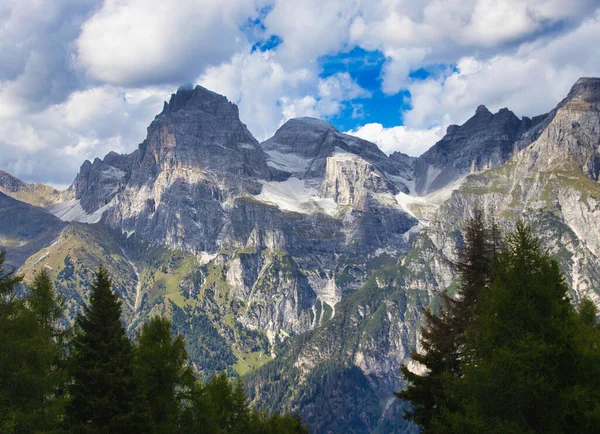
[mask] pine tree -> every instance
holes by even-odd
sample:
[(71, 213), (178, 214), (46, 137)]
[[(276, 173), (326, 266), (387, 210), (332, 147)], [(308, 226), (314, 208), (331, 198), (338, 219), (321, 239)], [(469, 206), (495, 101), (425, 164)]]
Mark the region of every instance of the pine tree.
[(135, 357), (136, 374), (139, 378), (139, 382), (148, 401), (151, 416), (157, 433), (170, 433), (179, 431), (180, 417), (183, 410), (184, 402), (189, 396), (194, 386), (195, 377), (188, 363), (188, 357), (184, 341), (181, 335), (173, 337), (171, 330), (171, 322), (165, 318), (155, 317), (143, 326), (139, 334)]
[(51, 280), (47, 272), (43, 270), (35, 274), (30, 293), (27, 298), (27, 304), (35, 315), (40, 325), (48, 330), (48, 334), (52, 337), (56, 337), (60, 333), (58, 323), (63, 313), (61, 298), (57, 295)]
[(100, 267), (93, 283), (89, 303), (82, 314), (78, 315), (76, 322), (76, 334), (72, 343), (72, 355), (70, 363), (71, 384), (69, 388), (70, 400), (66, 412), (68, 429), (73, 432), (100, 433), (132, 433), (147, 432), (149, 419), (142, 394), (138, 390), (133, 368), (133, 352), (131, 343), (120, 320), (121, 313), (120, 302), (111, 288), (111, 281), (106, 271)]
[(247, 397), (244, 389), (242, 380), (238, 379), (232, 393), (232, 427), (231, 434), (244, 434), (248, 432), (250, 420), (250, 410)]
[(233, 395), (233, 390), (231, 385), (224, 372), (216, 375), (206, 384), (205, 389), (208, 396), (208, 404), (210, 417), (212, 420), (211, 427), (212, 425), (215, 433), (229, 433), (234, 427), (235, 420), (232, 411), (234, 406)]
[(481, 211), (475, 210), (472, 218), (468, 220), (464, 230), (463, 245), (459, 253), (459, 260), (455, 265), (458, 272), (457, 294), (453, 297), (446, 292), (441, 295), (441, 306), (437, 314), (428, 309), (424, 310), (424, 325), (421, 329), (421, 340), (422, 352), (413, 351), (411, 359), (427, 368), (427, 372), (423, 375), (410, 371), (407, 366), (402, 366), (402, 374), (408, 383), (407, 389), (396, 393), (397, 397), (410, 403), (412, 408), (405, 411), (405, 418), (419, 425), (425, 433), (442, 406), (451, 406), (451, 398), (444, 392), (442, 380), (445, 375), (459, 375), (461, 351), (465, 343), (465, 334), (469, 326), (480, 294), (488, 286), (491, 266), (493, 259), (500, 247), (497, 227), (494, 221), (489, 228)]
[[(6, 271), (4, 267), (5, 255), (3, 251), (0, 255), (0, 340), (2, 347), (0, 354), (0, 432), (6, 433), (19, 432), (50, 432), (57, 427), (61, 409), (60, 388), (63, 378), (58, 364), (61, 350), (55, 338), (55, 320), (61, 313), (51, 282), (47, 279), (41, 285), (42, 274), (37, 275), (31, 291), (23, 297), (17, 297), (17, 288), (23, 279), (12, 271)], [(38, 302), (43, 293), (47, 297), (42, 304)], [(42, 312), (53, 312), (43, 316)]]
[(472, 327), (468, 328), (466, 344), (462, 356), (460, 377), (445, 376), (443, 380), (445, 393), (454, 397), (453, 406), (443, 406), (432, 422), (431, 432), (534, 433), (597, 432), (600, 382), (600, 341), (597, 328), (576, 314), (567, 296), (567, 286), (559, 270), (558, 264), (544, 251), (528, 227), (520, 223), (508, 239), (507, 247), (495, 264), (489, 289), (480, 296)]

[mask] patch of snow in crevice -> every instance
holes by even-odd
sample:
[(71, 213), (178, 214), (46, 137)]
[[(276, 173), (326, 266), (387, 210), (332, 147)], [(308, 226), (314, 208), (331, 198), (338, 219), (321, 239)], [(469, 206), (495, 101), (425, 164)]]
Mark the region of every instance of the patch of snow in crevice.
[(136, 266), (128, 257), (123, 247), (119, 246), (122, 253), (123, 257), (133, 270), (136, 277), (136, 288), (135, 293), (134, 304), (133, 308), (134, 312), (138, 309), (140, 303), (141, 291), (141, 281), (139, 272)]
[(412, 227), (402, 235), (404, 241), (408, 243), (410, 241), (410, 237), (413, 235), (418, 235), (425, 226), (420, 222), (418, 224)]
[(62, 240), (62, 236), (66, 229), (66, 227), (61, 230), (62, 231), (58, 234), (57, 238), (47, 247), (49, 248), (60, 243)]
[(270, 151), (265, 151), (268, 157), (267, 164), (274, 168), (295, 173), (304, 172), (312, 160), (295, 154), (289, 153), (283, 153), (273, 150)]
[(338, 161), (346, 161), (359, 160), (365, 163), (366, 164), (370, 164), (360, 156), (342, 149), (338, 147), (336, 147), (334, 152), (330, 157), (329, 155), (328, 159), (332, 159)]
[(110, 203), (105, 205), (92, 213), (87, 213), (82, 207), (78, 199), (74, 199), (57, 204), (48, 210), (58, 218), (64, 221), (73, 221), (90, 224), (98, 223), (106, 210), (110, 207)]
[(436, 168), (432, 166), (428, 166), (427, 171), (427, 176), (424, 191), (427, 192), (431, 186), (431, 185), (439, 175), (442, 171), (442, 169)]
[(211, 253), (203, 251), (201, 251), (201, 252), (197, 254), (198, 263), (198, 267), (201, 267), (207, 264), (217, 257), (217, 253)]
[(292, 176), (289, 180), (278, 182), (262, 182), (263, 186), (260, 194), (253, 197), (260, 201), (273, 204), (283, 210), (301, 213), (322, 212), (331, 215), (335, 213), (337, 209), (337, 205), (333, 199), (320, 197), (316, 189), (307, 186), (305, 181)]
[(32, 265), (32, 267), (34, 267), (39, 263), (45, 259), (49, 256), (49, 252), (46, 252), (35, 261)]
[(419, 220), (419, 218), (411, 211), (410, 206), (412, 204), (427, 204), (425, 197), (423, 197), (408, 195), (400, 191), (395, 197), (396, 201), (402, 210), (408, 214), (415, 219)]

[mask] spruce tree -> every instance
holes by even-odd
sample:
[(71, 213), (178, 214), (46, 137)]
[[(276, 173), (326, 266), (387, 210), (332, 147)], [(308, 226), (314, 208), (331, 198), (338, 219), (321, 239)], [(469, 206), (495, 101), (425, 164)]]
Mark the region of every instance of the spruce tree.
[(116, 295), (111, 289), (111, 281), (106, 271), (100, 267), (93, 282), (89, 303), (84, 309), (84, 313), (77, 316), (76, 333), (72, 343), (72, 353), (70, 364), (71, 383), (69, 389), (70, 398), (67, 409), (66, 418), (68, 429), (72, 432), (101, 433), (136, 433), (148, 431), (148, 415), (143, 397), (138, 388), (134, 374), (132, 345), (121, 322), (121, 303)]
[(407, 366), (402, 366), (402, 374), (409, 385), (395, 396), (410, 403), (411, 408), (406, 410), (404, 417), (419, 425), (424, 432), (428, 432), (431, 422), (436, 416), (442, 406), (451, 406), (451, 398), (444, 391), (442, 380), (446, 375), (458, 376), (461, 352), (465, 342), (465, 334), (470, 324), (480, 294), (488, 286), (491, 266), (493, 259), (500, 247), (498, 232), (495, 222), (488, 226), (481, 211), (475, 210), (472, 217), (466, 223), (463, 236), (463, 244), (459, 252), (459, 259), (455, 265), (458, 273), (458, 278), (456, 294), (452, 296), (446, 292), (441, 294), (441, 306), (437, 314), (430, 309), (424, 309), (424, 324), (421, 329), (420, 342), (423, 352), (412, 351), (411, 359), (427, 369), (425, 373), (421, 374), (410, 371)]
[(453, 406), (442, 406), (431, 424), (431, 432), (542, 433), (597, 432), (599, 412), (600, 343), (597, 328), (590, 324), (589, 315), (577, 315), (567, 296), (568, 288), (555, 261), (540, 248), (539, 241), (533, 236), (530, 228), (520, 223), (508, 239), (507, 247), (495, 264), (489, 289), (480, 296), (472, 327), (468, 328), (466, 344), (462, 356), (460, 377), (445, 376), (443, 380), (445, 393), (454, 397)]
[(170, 433), (179, 431), (181, 423), (180, 418), (184, 409), (185, 401), (188, 400), (194, 386), (195, 377), (188, 363), (188, 357), (184, 341), (181, 335), (173, 337), (171, 323), (167, 318), (155, 317), (143, 326), (139, 334), (135, 357), (136, 374), (139, 379), (139, 383), (147, 399), (152, 420), (157, 433)]
[[(59, 366), (59, 357), (62, 351), (55, 338), (55, 320), (61, 313), (51, 282), (47, 279), (41, 284), (44, 274), (38, 274), (30, 292), (21, 297), (17, 297), (17, 290), (22, 278), (4, 268), (5, 252), (0, 254), (0, 340), (2, 348), (0, 352), (0, 432), (6, 433), (19, 432), (50, 432), (56, 428), (60, 415), (60, 388), (63, 378)], [(47, 296), (44, 303), (39, 303), (39, 298)], [(53, 312), (47, 315), (41, 313)]]

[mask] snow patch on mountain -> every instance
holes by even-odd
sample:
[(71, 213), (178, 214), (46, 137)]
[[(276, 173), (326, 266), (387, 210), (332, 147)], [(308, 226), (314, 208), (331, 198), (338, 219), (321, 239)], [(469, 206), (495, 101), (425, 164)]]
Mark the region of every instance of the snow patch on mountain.
[(273, 150), (265, 151), (268, 156), (267, 163), (270, 167), (291, 172), (302, 172), (306, 170), (312, 159), (307, 159), (295, 154), (287, 153), (283, 153)]
[(337, 205), (333, 199), (320, 197), (316, 189), (307, 186), (305, 181), (294, 177), (292, 177), (284, 181), (278, 182), (274, 182), (262, 181), (263, 186), (260, 194), (255, 196), (256, 199), (262, 202), (274, 204), (283, 210), (301, 213), (308, 213), (321, 212), (332, 216), (337, 211)]
[(105, 205), (92, 213), (88, 213), (83, 209), (79, 200), (77, 199), (73, 199), (58, 204), (50, 208), (49, 211), (61, 220), (71, 222), (73, 221), (90, 224), (98, 223), (101, 219), (105, 211), (110, 207), (110, 203)]

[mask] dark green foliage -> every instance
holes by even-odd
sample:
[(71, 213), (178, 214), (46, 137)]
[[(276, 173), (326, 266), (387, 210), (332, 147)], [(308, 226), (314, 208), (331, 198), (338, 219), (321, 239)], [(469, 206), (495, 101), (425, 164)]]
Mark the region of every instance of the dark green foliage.
[(223, 338), (215, 328), (208, 317), (198, 308), (187, 307), (183, 309), (171, 303), (173, 312), (172, 317), (174, 333), (180, 334), (185, 338), (187, 349), (190, 359), (196, 362), (195, 368), (199, 371), (209, 374), (220, 371), (224, 371), (230, 366), (236, 363), (237, 360), (225, 338)]
[(194, 386), (195, 377), (188, 363), (188, 358), (185, 345), (182, 335), (172, 336), (171, 327), (171, 322), (165, 318), (155, 317), (143, 326), (138, 336), (135, 354), (135, 369), (140, 387), (147, 400), (153, 424), (157, 433), (170, 433), (178, 431), (180, 422), (179, 416), (183, 408), (185, 399), (189, 396)]
[(70, 400), (67, 409), (67, 425), (71, 431), (77, 432), (108, 433), (129, 433), (146, 431), (149, 418), (134, 374), (133, 349), (120, 319), (121, 313), (120, 302), (111, 288), (111, 281), (106, 271), (100, 267), (93, 284), (89, 304), (78, 317), (76, 323), (77, 331), (72, 343), (72, 354), (70, 362), (71, 383), (69, 389)]
[(222, 373), (212, 377), (206, 385), (196, 383), (189, 397), (188, 407), (182, 413), (181, 433), (208, 434), (308, 434), (308, 430), (303, 426), (298, 416), (282, 415), (275, 413), (270, 417), (250, 406), (241, 380), (237, 380), (234, 384)]
[(513, 234), (509, 236), (506, 250), (501, 254), (494, 268), (490, 288), (480, 296), (478, 309), (468, 330), (459, 377), (447, 375), (443, 380), (445, 393), (453, 398), (449, 405), (442, 405), (432, 424), (431, 432), (498, 433), (596, 433), (600, 422), (600, 334), (590, 319), (592, 310), (587, 302), (581, 307), (579, 316), (570, 304), (567, 294), (567, 286), (555, 261), (539, 247), (539, 242), (525, 225), (519, 224)]
[(45, 273), (37, 274), (31, 291), (22, 298), (16, 298), (17, 286), (21, 281), (21, 277), (4, 269), (5, 252), (0, 252), (0, 341), (2, 349), (0, 353), (0, 432), (6, 433), (21, 432), (52, 432), (57, 429), (62, 408), (61, 387), (64, 379), (60, 366), (62, 352), (58, 342), (57, 320), (61, 313), (59, 304), (51, 283)]
[(581, 319), (584, 324), (592, 325), (596, 325), (597, 321), (597, 309), (593, 302), (588, 298), (584, 298), (577, 308), (578, 313)]
[(471, 322), (473, 314), (476, 310), (479, 296), (487, 287), (489, 282), (491, 266), (500, 244), (496, 224), (486, 225), (483, 214), (476, 210), (473, 217), (468, 221), (465, 227), (462, 247), (459, 252), (459, 261), (455, 264), (458, 272), (458, 281), (454, 298), (446, 292), (441, 295), (441, 305), (437, 314), (431, 309), (424, 309), (425, 324), (421, 329), (421, 340), (422, 352), (413, 351), (411, 359), (426, 367), (428, 371), (422, 375), (410, 371), (405, 365), (402, 369), (403, 376), (408, 382), (408, 388), (396, 394), (397, 398), (410, 402), (411, 410), (406, 410), (405, 417), (421, 426), (424, 432), (428, 432), (432, 420), (439, 413), (442, 403), (451, 407), (451, 398), (447, 396), (443, 388), (442, 380), (444, 376), (460, 376), (459, 364), (467, 330)]

